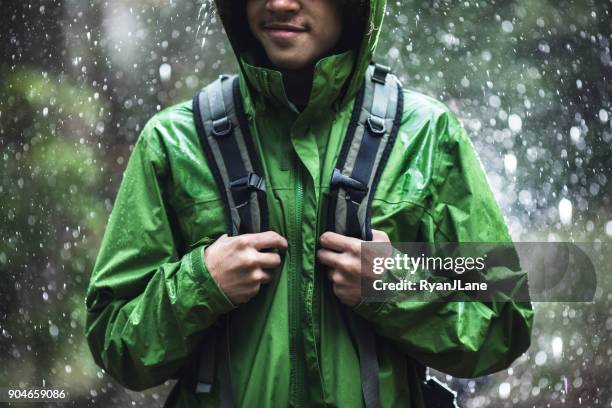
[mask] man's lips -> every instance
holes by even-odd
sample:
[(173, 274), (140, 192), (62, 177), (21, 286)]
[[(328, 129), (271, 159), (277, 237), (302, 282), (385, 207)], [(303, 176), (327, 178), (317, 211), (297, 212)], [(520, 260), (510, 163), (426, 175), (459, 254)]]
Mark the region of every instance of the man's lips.
[(291, 39), (299, 35), (308, 31), (306, 27), (300, 25), (285, 23), (268, 23), (263, 25), (263, 29), (271, 38), (276, 39), (282, 40), (287, 39)]

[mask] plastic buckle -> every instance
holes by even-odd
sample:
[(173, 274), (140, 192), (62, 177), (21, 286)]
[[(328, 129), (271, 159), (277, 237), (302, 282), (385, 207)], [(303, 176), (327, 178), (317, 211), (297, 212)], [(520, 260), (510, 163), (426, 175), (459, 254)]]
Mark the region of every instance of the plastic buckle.
[(384, 85), (386, 84), (386, 78), (390, 71), (391, 71), (390, 67), (383, 65), (379, 64), (375, 64), (372, 79), (373, 82), (378, 83)]
[(224, 117), (213, 121), (212, 126), (212, 132), (215, 136), (219, 137), (224, 136), (230, 133), (232, 129), (232, 124), (228, 117)]
[(374, 134), (380, 136), (386, 133), (386, 127), (384, 119), (373, 115), (369, 115), (371, 116), (367, 119), (367, 124), (370, 131)]
[(230, 182), (230, 189), (241, 188), (245, 188), (249, 190), (265, 191), (264, 182), (264, 178), (254, 173), (249, 173), (248, 175), (239, 179)]
[(440, 407), (457, 408), (457, 393), (435, 378), (431, 377), (423, 383), (421, 390), (426, 407)]
[(341, 186), (347, 193), (347, 199), (357, 202), (361, 202), (367, 194), (369, 189), (368, 186), (357, 180), (343, 174), (339, 169), (335, 168), (333, 172), (331, 183), (331, 188)]
[(200, 382), (196, 384), (196, 390), (195, 392), (199, 394), (207, 394), (211, 392), (212, 388), (212, 384), (208, 383)]

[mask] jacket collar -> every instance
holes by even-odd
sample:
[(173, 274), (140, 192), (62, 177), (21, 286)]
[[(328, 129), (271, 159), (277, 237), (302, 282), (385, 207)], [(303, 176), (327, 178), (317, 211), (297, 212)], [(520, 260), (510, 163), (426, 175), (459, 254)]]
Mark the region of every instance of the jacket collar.
[[(341, 104), (341, 99), (346, 88), (345, 86), (350, 78), (354, 67), (354, 52), (350, 50), (339, 54), (336, 54), (320, 59), (315, 66), (312, 87), (309, 101), (305, 109), (299, 116), (310, 116), (321, 113), (321, 111), (338, 110)], [(293, 110), (287, 98), (281, 72), (277, 70), (253, 65), (247, 62), (245, 58), (241, 58), (242, 72), (249, 86), (250, 93), (258, 110), (262, 109), (271, 104), (277, 109), (286, 110)]]

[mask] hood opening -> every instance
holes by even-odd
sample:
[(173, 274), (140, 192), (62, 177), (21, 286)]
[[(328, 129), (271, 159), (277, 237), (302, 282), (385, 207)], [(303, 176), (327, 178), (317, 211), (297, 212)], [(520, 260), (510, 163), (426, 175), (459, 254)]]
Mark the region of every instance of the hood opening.
[[(245, 1), (225, 0), (216, 0), (217, 10), (237, 58), (245, 57), (255, 65), (270, 68), (274, 68), (270, 63), (263, 48), (252, 34), (248, 24)], [(367, 29), (369, 17), (369, 0), (335, 0), (340, 2), (342, 6), (343, 26), (343, 31), (340, 39), (332, 54), (337, 54), (349, 50), (354, 50), (356, 55), (368, 34)]]

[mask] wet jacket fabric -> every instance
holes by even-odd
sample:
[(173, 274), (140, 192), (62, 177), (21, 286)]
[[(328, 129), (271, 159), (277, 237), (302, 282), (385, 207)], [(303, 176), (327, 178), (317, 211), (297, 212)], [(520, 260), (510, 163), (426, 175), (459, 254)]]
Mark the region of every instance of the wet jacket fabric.
[[(240, 85), (248, 121), (265, 174), (270, 228), (288, 239), (289, 248), (273, 278), (249, 304), (233, 305), (208, 272), (202, 250), (226, 231), (223, 202), (197, 136), (190, 101), (174, 106), (155, 115), (145, 126), (133, 150), (113, 208), (87, 292), (87, 339), (96, 363), (125, 387), (141, 390), (179, 378), (167, 402), (167, 406), (194, 407), (218, 407), (218, 386), (209, 394), (194, 394), (199, 349), (213, 325), (225, 318), (229, 323), (233, 394), (237, 405), (258, 407), (313, 406), (363, 407), (357, 350), (342, 317), (340, 306), (315, 256), (317, 240), (326, 227), (325, 217), (331, 176), (347, 128), (356, 95), (373, 54), (384, 11), (384, 1), (369, 2), (369, 26), (360, 47), (321, 59), (316, 66), (310, 101), (300, 114), (287, 102), (280, 72), (258, 65), (238, 48), (237, 39), (224, 21), (240, 63)], [(510, 242), (508, 231), (469, 138), (459, 120), (443, 103), (408, 89), (404, 93), (404, 110), (398, 136), (372, 202), (372, 228), (385, 231), (393, 242)], [(448, 295), (449, 302), (416, 302), (405, 299), (382, 303), (362, 302), (351, 310), (370, 322), (378, 337), (380, 399), (383, 407), (422, 406), (414, 360), (458, 377), (476, 377), (504, 369), (529, 346), (533, 314), (530, 304), (511, 301), (496, 303), (454, 301), (465, 294)], [(526, 290), (525, 274), (502, 265), (483, 273), (486, 280), (504, 281), (517, 291)]]

